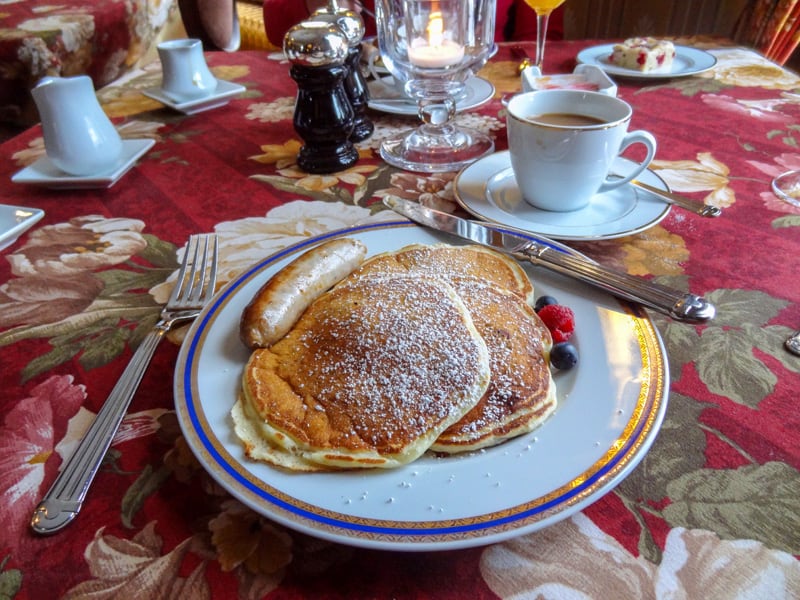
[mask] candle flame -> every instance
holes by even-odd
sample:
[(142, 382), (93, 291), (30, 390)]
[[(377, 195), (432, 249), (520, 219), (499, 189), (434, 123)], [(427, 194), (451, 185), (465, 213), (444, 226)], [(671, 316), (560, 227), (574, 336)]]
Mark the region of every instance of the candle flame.
[(442, 14), (439, 10), (431, 13), (427, 27), (428, 37), (428, 42), (430, 46), (441, 46), (443, 41), (443, 34), (444, 30)]

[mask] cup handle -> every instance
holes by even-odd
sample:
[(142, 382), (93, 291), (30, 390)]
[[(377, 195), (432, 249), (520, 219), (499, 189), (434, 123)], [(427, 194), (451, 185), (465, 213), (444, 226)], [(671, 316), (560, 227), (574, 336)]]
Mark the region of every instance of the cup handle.
[(367, 58), (366, 63), (368, 74), (375, 80), (379, 81), (386, 75), (379, 72), (376, 67), (375, 62), (381, 57), (379, 49), (373, 46), (369, 50), (367, 54)]
[(368, 74), (372, 79), (380, 84), (385, 90), (384, 96), (392, 97), (395, 95), (401, 98), (408, 98), (404, 89), (404, 82), (398, 80), (393, 74), (381, 71), (375, 63), (381, 56), (379, 49), (373, 48), (367, 55), (366, 67)]
[(653, 135), (646, 131), (642, 130), (637, 130), (628, 133), (623, 139), (619, 153), (621, 154), (625, 149), (634, 144), (639, 143), (643, 144), (647, 150), (647, 154), (645, 158), (641, 163), (637, 164), (633, 171), (620, 178), (616, 177), (612, 179), (607, 178), (598, 191), (598, 193), (605, 192), (625, 184), (636, 178), (639, 174), (647, 168), (653, 159), (657, 148), (657, 144)]

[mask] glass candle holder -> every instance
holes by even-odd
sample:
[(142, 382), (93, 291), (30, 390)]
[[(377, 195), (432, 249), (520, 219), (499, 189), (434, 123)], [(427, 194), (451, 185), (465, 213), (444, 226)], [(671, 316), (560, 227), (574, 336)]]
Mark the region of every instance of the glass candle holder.
[(381, 157), (390, 164), (410, 171), (437, 172), (457, 170), (494, 150), (493, 140), (485, 133), (455, 125), (456, 99), (464, 93), (465, 82), (485, 64), (494, 48), (495, 0), (376, 0), (376, 17), (379, 48), (384, 64), (394, 78), (403, 83), (406, 94), (417, 102), (421, 126), (388, 138), (381, 145)]

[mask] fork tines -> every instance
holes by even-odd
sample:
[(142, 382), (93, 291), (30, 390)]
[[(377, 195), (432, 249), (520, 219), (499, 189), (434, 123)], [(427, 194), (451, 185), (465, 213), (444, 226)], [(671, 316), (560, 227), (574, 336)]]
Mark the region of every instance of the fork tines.
[(216, 234), (195, 234), (190, 236), (185, 249), (182, 263), (177, 278), (176, 284), (170, 297), (168, 304), (172, 304), (178, 301), (188, 285), (192, 294), (182, 299), (185, 303), (198, 305), (207, 303), (215, 292), (218, 257), (218, 242)]

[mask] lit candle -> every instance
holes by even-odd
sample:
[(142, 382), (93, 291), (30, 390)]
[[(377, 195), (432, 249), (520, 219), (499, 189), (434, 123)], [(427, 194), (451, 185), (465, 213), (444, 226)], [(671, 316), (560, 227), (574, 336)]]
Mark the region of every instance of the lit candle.
[(440, 12), (433, 12), (430, 17), (427, 29), (429, 39), (418, 38), (413, 40), (408, 50), (409, 61), (414, 65), (421, 67), (434, 68), (441, 68), (456, 64), (462, 61), (464, 54), (464, 46), (444, 38), (444, 29), (442, 16)]

